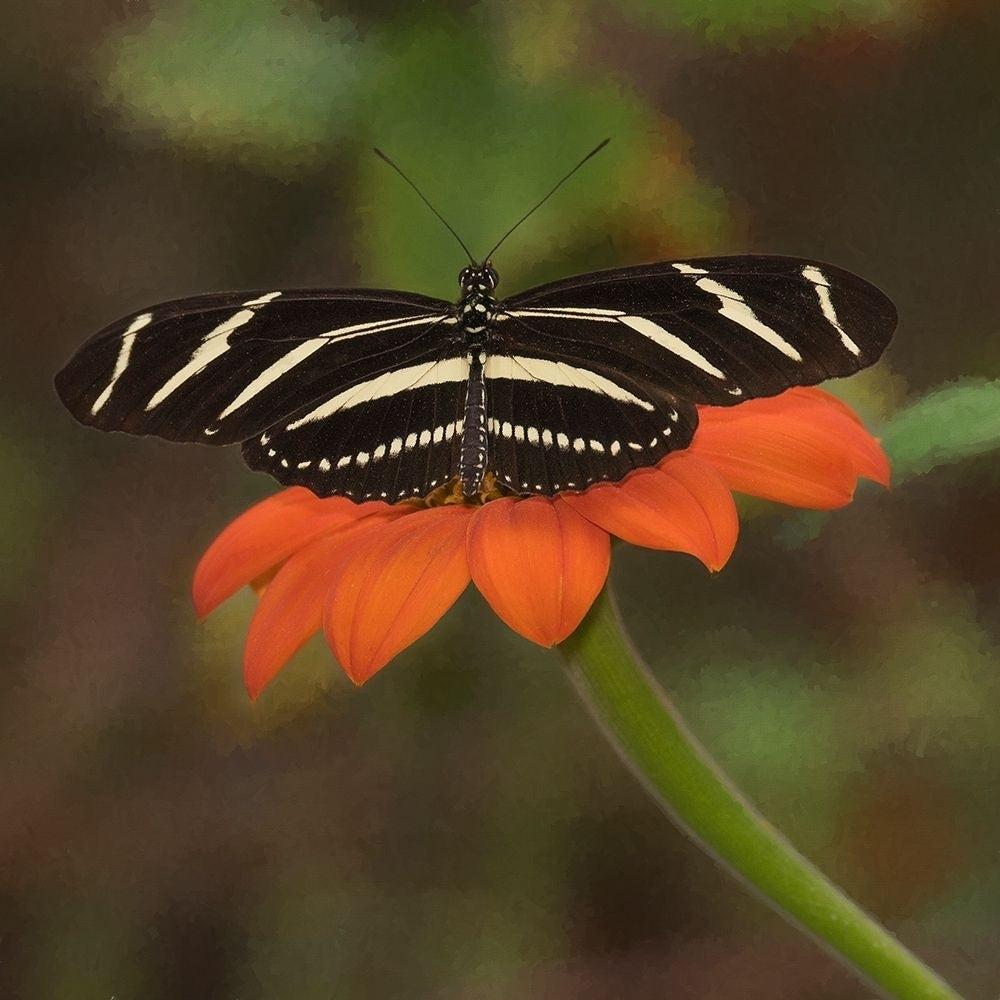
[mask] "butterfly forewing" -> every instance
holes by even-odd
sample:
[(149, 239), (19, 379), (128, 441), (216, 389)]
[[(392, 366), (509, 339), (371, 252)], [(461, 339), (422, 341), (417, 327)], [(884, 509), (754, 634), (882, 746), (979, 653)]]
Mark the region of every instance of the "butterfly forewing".
[(82, 347), (55, 379), (62, 400), (80, 421), (104, 429), (156, 435), (171, 440), (224, 444), (241, 441), (313, 402), (375, 377), (406, 362), (435, 361), (447, 336), (438, 328), (453, 323), (450, 304), (421, 296), (379, 291), (306, 290), (215, 295), (166, 303), (130, 316), (103, 330)]
[(873, 363), (882, 353), (897, 323), (893, 303), (872, 284), (839, 268), (802, 259), (766, 256), (737, 256), (655, 264), (579, 276), (529, 290), (502, 303), (507, 316), (519, 320), (512, 335), (519, 340), (530, 329), (530, 345), (540, 356), (598, 363), (654, 383), (678, 397), (699, 404), (732, 405), (750, 398), (774, 395), (794, 385), (806, 385), (852, 373)]

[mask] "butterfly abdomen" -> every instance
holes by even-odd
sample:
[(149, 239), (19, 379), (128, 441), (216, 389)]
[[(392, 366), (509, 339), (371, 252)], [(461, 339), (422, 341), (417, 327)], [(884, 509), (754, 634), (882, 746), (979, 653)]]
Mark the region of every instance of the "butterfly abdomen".
[(472, 496), (478, 491), (487, 469), (488, 455), (486, 416), (486, 391), (484, 375), (485, 351), (474, 345), (467, 357), (470, 367), (464, 412), (464, 419), (460, 450), (459, 472), (464, 496)]

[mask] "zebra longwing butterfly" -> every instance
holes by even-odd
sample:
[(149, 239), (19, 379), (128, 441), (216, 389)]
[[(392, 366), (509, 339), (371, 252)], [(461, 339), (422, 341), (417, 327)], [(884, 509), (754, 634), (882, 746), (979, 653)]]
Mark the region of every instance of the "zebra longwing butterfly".
[(77, 419), (98, 428), (220, 445), (240, 442), (249, 467), (268, 472), (284, 484), (302, 484), (318, 495), (394, 501), (423, 494), (457, 476), (466, 495), (476, 493), (487, 470), (514, 493), (549, 495), (623, 477), (690, 443), (698, 422), (696, 404), (727, 406), (855, 372), (877, 361), (897, 324), (892, 302), (873, 285), (839, 267), (781, 256), (728, 256), (601, 271), (550, 283), (500, 301), (493, 296), (499, 279), (490, 262), (462, 270), (458, 304), (410, 293), (366, 289), (274, 291), (214, 294), (168, 302), (129, 316), (105, 328), (82, 347), (55, 379), (59, 396)]
[[(550, 495), (615, 480), (689, 445), (698, 423), (696, 404), (726, 406), (858, 371), (879, 359), (897, 323), (894, 305), (878, 288), (839, 267), (782, 256), (733, 256), (651, 264), (578, 275), (499, 300), (494, 295), (499, 279), (489, 259), (522, 218), (479, 265), (455, 231), (417, 191), (461, 244), (472, 264), (460, 272), (458, 303), (393, 290), (327, 289), (211, 294), (164, 303), (116, 321), (86, 342), (56, 377), (57, 392), (78, 421), (100, 428), (219, 445), (240, 442), (247, 465), (319, 495), (394, 501), (423, 495), (457, 477), (466, 496), (477, 493), (487, 473), (513, 493)], [(574, 167), (534, 209), (607, 143), (606, 139)]]

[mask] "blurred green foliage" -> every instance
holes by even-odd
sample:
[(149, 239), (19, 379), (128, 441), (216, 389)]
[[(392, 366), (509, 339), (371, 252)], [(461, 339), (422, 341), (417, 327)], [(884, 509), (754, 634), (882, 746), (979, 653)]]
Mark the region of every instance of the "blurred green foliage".
[(354, 25), (346, 18), (323, 18), (319, 9), (308, 3), (293, 11), (269, 0), (205, 0), (156, 4), (147, 15), (124, 23), (95, 51), (93, 66), (104, 102), (120, 111), (126, 131), (154, 128), (179, 145), (232, 159), (279, 175), (303, 170), (321, 161), (326, 147), (356, 133), (358, 103), (379, 68), (377, 52), (359, 45)]
[(1000, 383), (975, 379), (933, 390), (899, 411), (886, 426), (882, 435), (883, 446), (892, 459), (895, 476), (899, 481), (928, 472), (937, 467), (996, 450), (1000, 445)]
[(792, 0), (674, 0), (666, 4), (655, 0), (625, 0), (624, 8), (635, 15), (648, 18), (668, 29), (695, 29), (709, 41), (735, 47), (746, 45), (765, 47), (787, 45), (824, 29), (831, 30), (849, 24), (873, 31), (881, 30), (891, 34), (905, 30), (919, 19), (920, 5), (909, 0), (812, 0), (808, 3)]

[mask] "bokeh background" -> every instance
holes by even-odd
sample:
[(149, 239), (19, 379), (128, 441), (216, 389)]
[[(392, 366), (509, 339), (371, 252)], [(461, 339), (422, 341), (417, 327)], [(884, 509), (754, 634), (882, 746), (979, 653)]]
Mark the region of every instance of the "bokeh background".
[(163, 299), (217, 289), (377, 284), (451, 297), (464, 256), (447, 233), (369, 148), (376, 143), (397, 159), (475, 249), (485, 249), (579, 157), (607, 134), (614, 142), (508, 241), (496, 259), (505, 291), (591, 268), (724, 252), (771, 251), (837, 262), (881, 284), (899, 303), (901, 330), (878, 368), (834, 386), (882, 437), (897, 469), (891, 494), (864, 483), (853, 506), (827, 517), (747, 502), (740, 545), (729, 567), (712, 578), (691, 557), (618, 547), (612, 579), (634, 640), (697, 733), (753, 800), (797, 845), (970, 998), (995, 998), (1000, 988), (1000, 489), (997, 297), (1000, 7), (985, 0), (631, 0), (386, 3), (381, 0), (105, 0), (73, 4), (0, 2), (3, 360), (0, 433), (5, 666), (0, 677), (0, 996), (32, 1000), (416, 998), (785, 998), (855, 1000), (872, 994), (688, 843), (646, 798), (596, 730), (551, 654), (510, 634), (471, 591), (429, 636), (357, 691), (318, 641), (305, 649), (254, 706), (241, 688), (240, 647), (254, 599), (244, 592), (199, 625), (188, 602), (190, 575), (203, 548), (233, 516), (277, 486), (242, 467), (238, 453), (95, 433), (75, 425), (51, 390), (52, 374), (86, 335), (122, 314)]

